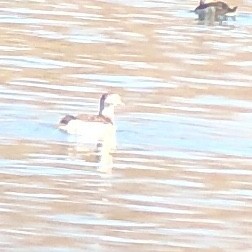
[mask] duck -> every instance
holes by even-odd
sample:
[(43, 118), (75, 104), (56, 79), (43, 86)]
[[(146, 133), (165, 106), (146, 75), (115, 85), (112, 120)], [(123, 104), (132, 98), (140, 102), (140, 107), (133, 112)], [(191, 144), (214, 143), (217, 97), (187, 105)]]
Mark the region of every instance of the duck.
[(119, 94), (113, 93), (106, 93), (101, 95), (99, 105), (99, 111), (97, 115), (84, 114), (80, 114), (75, 116), (68, 114), (63, 117), (60, 121), (58, 126), (59, 130), (63, 131), (71, 135), (81, 136), (82, 139), (89, 140), (102, 141), (108, 138), (114, 138), (116, 133), (115, 120), (114, 109), (115, 111), (115, 106), (123, 105), (122, 99)]
[(194, 12), (198, 15), (198, 19), (201, 21), (208, 19), (214, 21), (219, 21), (226, 20), (228, 16), (234, 16), (235, 18), (236, 9), (237, 11), (238, 6), (236, 6), (232, 8), (228, 6), (228, 4), (222, 1), (213, 2), (205, 3), (205, 0), (200, 0), (200, 1), (199, 5), (195, 8)]

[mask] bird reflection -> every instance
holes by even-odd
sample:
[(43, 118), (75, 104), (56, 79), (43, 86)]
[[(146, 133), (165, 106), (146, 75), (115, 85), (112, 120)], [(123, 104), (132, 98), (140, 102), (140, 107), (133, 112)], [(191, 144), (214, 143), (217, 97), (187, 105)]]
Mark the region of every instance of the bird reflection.
[(115, 136), (105, 139), (102, 141), (97, 142), (96, 144), (92, 143), (88, 143), (83, 139), (81, 139), (80, 135), (79, 137), (70, 135), (72, 136), (68, 136), (68, 141), (72, 143), (73, 144), (69, 145), (67, 150), (68, 152), (68, 156), (74, 159), (80, 159), (92, 166), (95, 166), (99, 172), (105, 173), (109, 174), (112, 173), (113, 163), (113, 157), (112, 155), (116, 148), (116, 140)]
[(113, 164), (112, 150), (111, 148), (109, 149), (103, 144), (105, 143), (98, 143), (97, 146), (97, 155), (98, 171), (107, 173), (111, 173), (112, 172)]

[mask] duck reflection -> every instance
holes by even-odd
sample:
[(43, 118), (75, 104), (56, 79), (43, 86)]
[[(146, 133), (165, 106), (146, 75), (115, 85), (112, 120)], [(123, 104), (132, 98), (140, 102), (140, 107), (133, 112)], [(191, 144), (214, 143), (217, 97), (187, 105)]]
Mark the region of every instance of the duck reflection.
[(95, 144), (86, 142), (85, 139), (77, 138), (71, 135), (72, 136), (68, 136), (68, 141), (72, 143), (72, 144), (68, 146), (67, 151), (69, 153), (67, 153), (70, 158), (83, 160), (85, 162), (90, 166), (95, 166), (99, 172), (105, 173), (109, 174), (112, 173), (113, 163), (113, 155), (115, 152), (116, 142), (116, 138), (114, 134), (113, 137), (113, 142), (111, 142), (111, 139), (105, 139), (102, 141), (100, 141)]

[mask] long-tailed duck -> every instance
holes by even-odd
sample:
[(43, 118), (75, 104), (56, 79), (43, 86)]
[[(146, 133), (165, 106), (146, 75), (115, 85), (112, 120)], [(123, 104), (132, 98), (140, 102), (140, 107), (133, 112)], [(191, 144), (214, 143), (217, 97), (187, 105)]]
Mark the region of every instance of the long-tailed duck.
[(198, 19), (201, 21), (217, 21), (222, 22), (222, 21), (227, 19), (228, 16), (230, 16), (234, 18), (235, 19), (236, 14), (237, 6), (232, 8), (228, 6), (229, 5), (224, 2), (220, 1), (214, 2), (205, 3), (205, 0), (200, 0), (199, 7), (198, 5), (194, 11), (198, 16)]
[(100, 101), (99, 113), (96, 115), (81, 114), (77, 116), (69, 115), (64, 116), (60, 121), (58, 128), (70, 134), (79, 135), (83, 139), (94, 140), (98, 141), (100, 140), (104, 140), (107, 138), (114, 137), (116, 129), (114, 119), (114, 110), (115, 106), (123, 104), (121, 98), (118, 94), (106, 93), (101, 96)]

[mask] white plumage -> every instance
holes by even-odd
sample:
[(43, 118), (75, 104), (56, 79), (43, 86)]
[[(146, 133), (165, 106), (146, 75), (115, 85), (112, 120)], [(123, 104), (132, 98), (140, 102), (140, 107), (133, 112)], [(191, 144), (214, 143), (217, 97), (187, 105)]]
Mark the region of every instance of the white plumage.
[(81, 114), (77, 116), (67, 115), (60, 121), (59, 125), (59, 129), (60, 129), (72, 135), (76, 135), (79, 140), (87, 142), (95, 142), (97, 143), (102, 141), (108, 143), (111, 148), (115, 148), (116, 144), (116, 128), (114, 118), (114, 106), (123, 104), (121, 98), (118, 94), (107, 94), (102, 95), (100, 99), (100, 106), (98, 115), (93, 115)]

